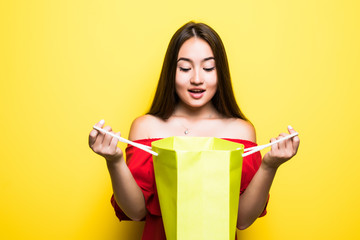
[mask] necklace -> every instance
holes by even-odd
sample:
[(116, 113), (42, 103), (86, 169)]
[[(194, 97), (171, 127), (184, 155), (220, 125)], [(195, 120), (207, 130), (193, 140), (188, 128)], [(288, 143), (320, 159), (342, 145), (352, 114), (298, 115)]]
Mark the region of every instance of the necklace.
[(185, 126), (182, 122), (178, 121), (178, 123), (180, 123), (185, 130), (184, 131), (184, 135), (188, 135), (190, 132), (189, 128)]
[(183, 127), (184, 129), (185, 127), (184, 134), (187, 135), (188, 135), (190, 131), (189, 132), (189, 128), (185, 126), (185, 125), (180, 122), (180, 123)]
[[(183, 124), (182, 122), (178, 121), (182, 126), (185, 130), (184, 131), (184, 135), (188, 135), (190, 133), (190, 129)], [(213, 115), (211, 114), (210, 113), (207, 119), (211, 119)]]

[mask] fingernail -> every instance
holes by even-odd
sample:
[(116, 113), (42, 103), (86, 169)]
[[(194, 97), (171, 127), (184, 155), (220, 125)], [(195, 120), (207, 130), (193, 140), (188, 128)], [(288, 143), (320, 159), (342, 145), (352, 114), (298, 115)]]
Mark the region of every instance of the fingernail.
[(288, 125), (288, 129), (291, 130), (293, 129), (292, 126)]
[(102, 120), (98, 123), (103, 124), (105, 123), (105, 120)]

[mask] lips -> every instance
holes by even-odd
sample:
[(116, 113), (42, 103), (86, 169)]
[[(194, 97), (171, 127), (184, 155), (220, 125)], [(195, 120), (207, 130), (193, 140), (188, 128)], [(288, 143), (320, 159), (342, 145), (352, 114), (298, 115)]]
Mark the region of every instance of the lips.
[(205, 89), (197, 88), (191, 88), (193, 89), (189, 89), (188, 91), (193, 98), (197, 99), (201, 98), (204, 94), (206, 90)]

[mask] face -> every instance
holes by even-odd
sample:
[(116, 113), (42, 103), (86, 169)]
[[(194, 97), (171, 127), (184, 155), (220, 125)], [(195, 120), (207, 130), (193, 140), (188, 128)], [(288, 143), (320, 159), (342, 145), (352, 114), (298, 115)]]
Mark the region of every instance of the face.
[(192, 108), (196, 108), (205, 106), (211, 103), (211, 98), (215, 95), (217, 88), (217, 74), (214, 56), (212, 51), (208, 43), (202, 39), (193, 37), (184, 42), (180, 49), (178, 54), (176, 75), (175, 80), (175, 85), (176, 91), (182, 103)]

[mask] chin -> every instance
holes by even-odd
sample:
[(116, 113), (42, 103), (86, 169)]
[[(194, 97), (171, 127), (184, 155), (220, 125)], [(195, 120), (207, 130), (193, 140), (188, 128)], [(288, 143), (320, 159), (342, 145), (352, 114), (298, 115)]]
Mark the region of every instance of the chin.
[(190, 101), (184, 104), (191, 108), (201, 108), (209, 104), (210, 103), (212, 102), (210, 101), (192, 101), (194, 100)]

